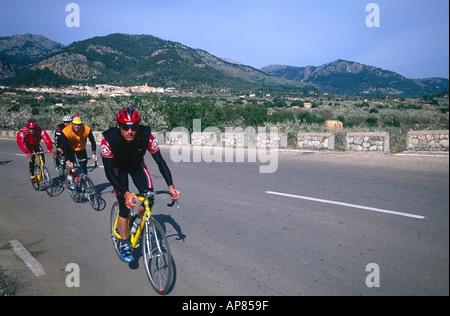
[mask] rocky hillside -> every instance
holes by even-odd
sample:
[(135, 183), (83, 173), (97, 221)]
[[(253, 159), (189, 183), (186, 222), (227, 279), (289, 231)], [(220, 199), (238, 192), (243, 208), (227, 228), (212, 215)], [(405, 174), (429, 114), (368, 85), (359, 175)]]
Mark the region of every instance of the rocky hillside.
[(15, 35), (7, 37), (0, 37), (0, 58), (3, 58), (9, 62), (18, 72), (29, 68), (36, 63), (50, 54), (57, 52), (63, 49), (65, 46), (40, 35), (24, 34), (19, 35)]
[(267, 89), (272, 90), (307, 92), (317, 89), (300, 82), (292, 81), (271, 76), (257, 69), (247, 66), (227, 62), (202, 50), (190, 48), (179, 43), (164, 40), (148, 35), (136, 35), (113, 34), (103, 37), (97, 37), (74, 43), (40, 61), (29, 70), (19, 74), (13, 80), (9, 80), (9, 84), (16, 85), (30, 85), (34, 83), (37, 77), (40, 84), (58, 83), (62, 84), (73, 83), (93, 84), (102, 83), (126, 86), (131, 85), (141, 85), (146, 83), (150, 86), (171, 87), (193, 91), (227, 90), (242, 91)]
[(147, 84), (151, 86), (164, 87), (173, 87), (179, 90), (202, 92), (231, 91), (235, 93), (286, 91), (307, 94), (311, 91), (321, 91), (342, 95), (368, 95), (413, 96), (434, 95), (449, 90), (449, 80), (444, 78), (408, 79), (394, 72), (345, 60), (340, 60), (320, 66), (297, 67), (280, 65), (272, 65), (259, 70), (233, 61), (216, 57), (203, 50), (190, 48), (180, 43), (168, 41), (148, 35), (113, 34), (101, 37), (96, 37), (73, 43), (67, 47), (39, 35), (24, 34), (7, 37), (0, 37), (0, 84), (11, 86), (35, 86), (39, 85), (56, 86), (75, 84), (108, 84), (126, 86)]
[(302, 67), (298, 67), (279, 65), (273, 65), (265, 67), (261, 70), (271, 75), (297, 81), (311, 84), (326, 92), (343, 95), (347, 94), (354, 95), (399, 95), (418, 96), (438, 94), (449, 89), (449, 80), (442, 78), (416, 79), (408, 79), (394, 72), (381, 69), (373, 66), (369, 66), (354, 62), (343, 60), (338, 60), (318, 67), (312, 66)]
[(11, 77), (14, 77), (16, 74), (16, 72), (14, 68), (9, 62), (4, 59), (0, 57), (0, 80), (3, 79)]

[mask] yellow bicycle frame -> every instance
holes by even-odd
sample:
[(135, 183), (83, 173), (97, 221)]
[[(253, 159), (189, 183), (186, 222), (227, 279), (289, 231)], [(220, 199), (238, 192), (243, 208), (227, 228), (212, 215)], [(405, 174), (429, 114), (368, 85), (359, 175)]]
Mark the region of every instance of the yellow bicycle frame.
[[(35, 156), (39, 157), (40, 163), (40, 165), (38, 166), (35, 160), (33, 168), (36, 169), (36, 167), (39, 167), (39, 171), (37, 174), (35, 174), (36, 177), (39, 183), (40, 182), (42, 181), (42, 173), (44, 164), (43, 160), (42, 155), (37, 155)], [(30, 173), (30, 177), (31, 179), (31, 175)]]
[[(135, 249), (139, 247), (138, 241), (141, 234), (144, 228), (146, 218), (151, 216), (151, 212), (150, 203), (148, 198), (138, 197), (137, 197), (139, 201), (144, 203), (145, 212), (140, 225), (139, 226), (136, 232), (136, 233), (130, 235), (130, 243), (131, 247)], [(118, 213), (114, 224), (114, 233), (116, 237), (120, 239), (121, 237), (117, 232), (117, 220), (119, 216), (119, 214)]]

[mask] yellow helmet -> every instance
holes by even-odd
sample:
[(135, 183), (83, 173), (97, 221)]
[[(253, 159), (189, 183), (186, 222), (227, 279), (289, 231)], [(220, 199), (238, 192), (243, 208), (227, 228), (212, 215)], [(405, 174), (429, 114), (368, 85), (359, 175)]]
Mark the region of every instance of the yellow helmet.
[(72, 123), (76, 125), (82, 124), (82, 121), (80, 116), (79, 115), (75, 115), (72, 120)]

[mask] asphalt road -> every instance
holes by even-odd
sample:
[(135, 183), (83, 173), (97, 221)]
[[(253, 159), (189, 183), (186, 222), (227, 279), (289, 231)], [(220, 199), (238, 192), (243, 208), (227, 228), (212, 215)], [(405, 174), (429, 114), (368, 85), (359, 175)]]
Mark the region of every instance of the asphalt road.
[[(260, 162), (242, 162), (173, 162), (170, 147), (161, 147), (177, 186), (182, 192), (179, 209), (166, 207), (163, 200), (154, 207), (154, 215), (167, 229), (176, 271), (170, 296), (288, 296), (333, 295), (449, 295), (449, 179), (448, 158), (410, 157), (380, 154), (314, 153), (282, 152), (278, 154), (278, 164), (276, 173), (260, 174)], [(109, 213), (115, 197), (102, 169), (95, 169), (90, 175), (105, 202), (104, 208), (97, 213), (87, 203), (75, 204), (64, 190), (58, 188), (52, 198), (44, 192), (36, 192), (28, 181), (27, 160), (21, 153), (13, 140), (0, 140), (0, 286), (17, 295), (157, 295), (149, 286), (141, 260), (129, 265), (121, 262), (114, 252), (109, 236)], [(18, 241), (41, 266), (45, 274), (37, 277), (13, 250), (12, 241)], [(157, 189), (165, 189), (165, 185), (151, 156), (147, 155), (146, 160)], [(74, 265), (79, 268), (79, 287), (68, 287), (66, 281), (76, 281)], [(49, 168), (55, 178), (55, 169)]]

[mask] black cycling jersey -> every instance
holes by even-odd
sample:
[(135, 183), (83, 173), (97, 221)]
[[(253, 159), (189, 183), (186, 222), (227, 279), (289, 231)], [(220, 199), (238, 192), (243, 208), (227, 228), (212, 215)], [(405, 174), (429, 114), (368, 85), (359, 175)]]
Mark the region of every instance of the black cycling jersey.
[[(158, 144), (155, 138), (151, 134), (150, 127), (140, 126), (133, 141), (129, 142), (123, 138), (118, 127), (111, 128), (103, 133), (104, 138), (101, 144), (101, 152), (105, 173), (107, 178), (113, 186), (118, 196), (123, 196), (128, 190), (128, 184), (123, 179), (123, 173), (131, 174), (139, 173), (144, 170), (148, 173), (144, 163), (144, 156), (148, 150), (157, 164), (161, 174), (168, 186), (173, 185), (172, 175), (167, 165), (160, 152)], [(150, 183), (147, 189), (151, 189), (151, 180)]]

